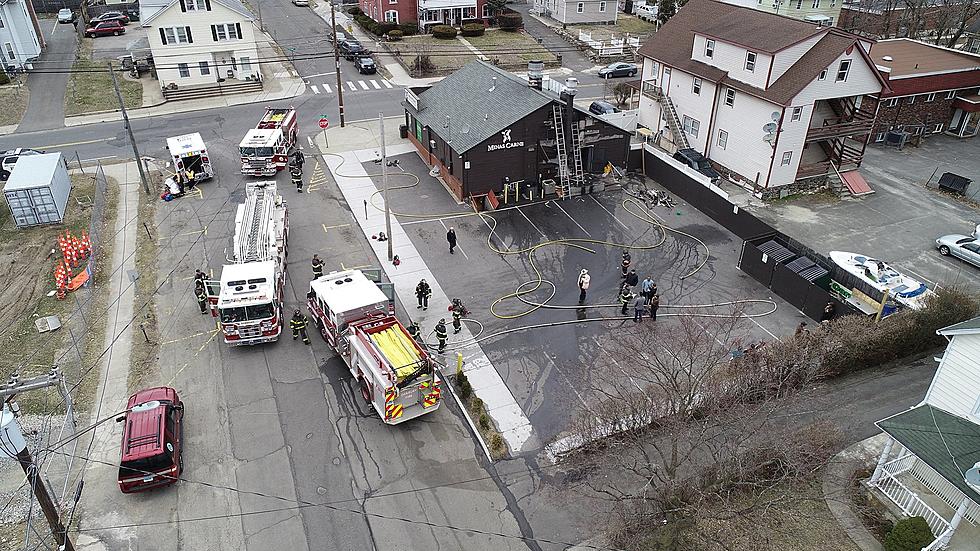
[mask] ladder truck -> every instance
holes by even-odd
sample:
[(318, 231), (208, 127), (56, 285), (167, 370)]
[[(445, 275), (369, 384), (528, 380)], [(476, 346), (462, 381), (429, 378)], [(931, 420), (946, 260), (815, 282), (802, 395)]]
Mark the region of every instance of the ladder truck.
[(441, 403), (441, 382), (434, 362), (423, 347), (412, 339), (405, 328), (393, 314), (392, 301), (379, 286), (358, 269), (327, 273), (312, 281), (308, 295), (308, 308), (323, 338), (344, 361), (357, 382), (362, 396), (371, 405), (386, 424), (398, 424), (437, 410)]
[(287, 247), (288, 221), (286, 201), (278, 194), (275, 181), (247, 182), (245, 202), (237, 208), (232, 254), (222, 269), (219, 281), (206, 281), (206, 288), (212, 307), (212, 315), (217, 317), (225, 343), (232, 345), (250, 345), (276, 341), (281, 334), (284, 320), (283, 303)]
[(278, 171), (287, 168), (290, 152), (296, 144), (298, 133), (298, 126), (295, 108), (288, 108), (268, 108), (254, 129), (250, 129), (239, 145), (240, 149), (243, 175), (264, 176), (274, 176)]

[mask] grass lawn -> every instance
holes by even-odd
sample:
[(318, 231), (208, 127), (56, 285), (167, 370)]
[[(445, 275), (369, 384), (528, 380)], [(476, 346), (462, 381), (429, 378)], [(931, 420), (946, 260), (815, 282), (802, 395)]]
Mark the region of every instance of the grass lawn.
[[(397, 55), (402, 65), (406, 67), (413, 76), (433, 76), (446, 75), (453, 72), (477, 57), (472, 52), (462, 53), (467, 50), (462, 43), (455, 39), (448, 40), (435, 38), (430, 35), (417, 35), (406, 37), (400, 41), (388, 44), (391, 51)], [(410, 69), (418, 55), (428, 55), (431, 62), (434, 66), (432, 71), (425, 75), (417, 75)]]
[(4, 109), (0, 110), (0, 126), (17, 125), (20, 121), (26, 110), (28, 102), (28, 90), (26, 85), (9, 85), (0, 87), (0, 105), (4, 105)]
[[(95, 112), (118, 110), (118, 101), (113, 88), (112, 77), (109, 73), (105, 61), (92, 61), (92, 39), (84, 38), (81, 43), (78, 57), (73, 66), (73, 72), (68, 81), (65, 98), (65, 115), (69, 116)], [(126, 79), (123, 71), (117, 71), (116, 75), (124, 102), (127, 108), (137, 108), (141, 106), (143, 91), (141, 83)], [(113, 62), (115, 67), (119, 68), (119, 63)]]
[(588, 32), (592, 32), (594, 40), (607, 40), (610, 36), (615, 35), (619, 37), (627, 33), (641, 36), (653, 34), (656, 30), (656, 24), (645, 21), (634, 16), (624, 14), (620, 14), (615, 25), (576, 25), (569, 27), (569, 31), (573, 32), (577, 37), (577, 32), (580, 30)]
[(514, 32), (495, 30), (489, 30), (482, 36), (464, 38), (490, 59), (499, 58), (499, 65), (506, 67), (517, 65), (525, 65), (528, 61), (539, 60), (546, 62), (556, 61), (556, 57), (532, 37), (523, 31)]

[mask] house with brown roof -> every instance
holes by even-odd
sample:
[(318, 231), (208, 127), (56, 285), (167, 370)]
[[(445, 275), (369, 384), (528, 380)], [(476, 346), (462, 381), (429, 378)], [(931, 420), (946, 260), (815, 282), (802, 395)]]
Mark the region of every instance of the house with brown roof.
[(869, 103), (869, 109), (876, 109), (878, 113), (873, 134), (874, 142), (884, 142), (890, 131), (918, 136), (944, 133), (962, 138), (976, 136), (980, 130), (980, 55), (905, 38), (878, 41), (871, 49), (871, 56), (889, 86)]
[(887, 86), (868, 54), (871, 42), (837, 29), (712, 0), (691, 0), (639, 49), (643, 62), (639, 119), (667, 149), (693, 148), (705, 155), (737, 181), (752, 185), (765, 195), (775, 188), (791, 189), (823, 186), (830, 174), (859, 167), (874, 119), (874, 111), (866, 108), (866, 98), (880, 94)]

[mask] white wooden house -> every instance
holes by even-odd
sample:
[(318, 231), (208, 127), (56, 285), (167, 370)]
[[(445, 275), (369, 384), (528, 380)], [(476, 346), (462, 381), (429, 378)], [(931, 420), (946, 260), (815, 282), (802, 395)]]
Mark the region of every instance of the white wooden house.
[(142, 21), (141, 25), (148, 28), (148, 38), (160, 83), (165, 90), (173, 84), (179, 89), (189, 87), (220, 84), (229, 81), (260, 82), (261, 76), (252, 15), (246, 7), (236, 0), (172, 0)]
[(923, 401), (911, 409), (878, 422), (877, 426), (888, 436), (870, 483), (908, 516), (921, 516), (925, 518), (937, 539), (925, 549), (929, 551), (953, 546), (964, 549), (980, 549), (975, 533), (956, 534), (965, 521), (974, 527), (980, 520), (980, 488), (967, 484), (964, 473), (980, 461), (980, 317), (938, 330), (949, 341), (936, 373)]

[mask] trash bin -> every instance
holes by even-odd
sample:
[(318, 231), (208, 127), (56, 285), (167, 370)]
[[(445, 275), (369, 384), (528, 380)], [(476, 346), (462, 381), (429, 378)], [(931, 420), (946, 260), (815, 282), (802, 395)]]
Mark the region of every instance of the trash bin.
[(405, 140), (408, 136), (408, 126), (403, 124), (399, 126), (399, 131), (400, 137)]

